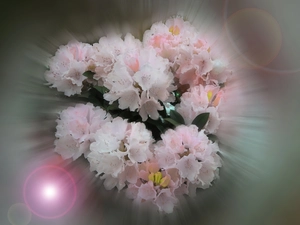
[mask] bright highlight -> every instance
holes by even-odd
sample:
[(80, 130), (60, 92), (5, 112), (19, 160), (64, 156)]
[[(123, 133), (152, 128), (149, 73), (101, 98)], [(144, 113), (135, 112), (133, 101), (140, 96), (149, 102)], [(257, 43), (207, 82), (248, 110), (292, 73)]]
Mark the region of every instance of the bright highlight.
[(46, 186), (43, 191), (43, 193), (44, 197), (48, 199), (52, 199), (56, 197), (57, 195), (57, 190), (54, 186), (50, 185), (52, 186)]

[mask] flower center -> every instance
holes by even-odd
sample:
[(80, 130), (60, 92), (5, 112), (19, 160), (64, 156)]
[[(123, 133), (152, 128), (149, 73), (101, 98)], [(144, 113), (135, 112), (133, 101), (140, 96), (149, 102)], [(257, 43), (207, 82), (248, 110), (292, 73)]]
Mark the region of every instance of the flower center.
[(154, 173), (150, 173), (148, 176), (149, 181), (152, 181), (155, 186), (159, 186), (158, 185), (164, 188), (166, 188), (168, 186), (170, 182), (170, 178), (166, 176), (164, 177), (162, 177), (162, 173), (161, 172), (158, 172)]
[(140, 93), (144, 90), (142, 88), (136, 81), (135, 83), (134, 81), (133, 86), (138, 89)]
[(179, 158), (181, 158), (185, 156), (188, 156), (190, 152), (189, 153), (189, 149), (185, 149), (187, 150), (182, 153), (177, 154), (181, 157)]
[(120, 143), (119, 147), (119, 151), (124, 152), (128, 151), (127, 150), (126, 146), (125, 145), (123, 139)]
[(169, 28), (169, 32), (173, 33), (171, 34), (174, 35), (179, 35), (180, 34), (180, 30), (178, 26), (172, 26)]
[(207, 92), (208, 101), (210, 102), (212, 98), (213, 94), (211, 90)]
[[(119, 151), (124, 152), (128, 151), (127, 150), (126, 146), (125, 145), (123, 139), (120, 143), (119, 147)], [(124, 157), (124, 158), (126, 161), (130, 160), (128, 156), (128, 155), (127, 153)]]

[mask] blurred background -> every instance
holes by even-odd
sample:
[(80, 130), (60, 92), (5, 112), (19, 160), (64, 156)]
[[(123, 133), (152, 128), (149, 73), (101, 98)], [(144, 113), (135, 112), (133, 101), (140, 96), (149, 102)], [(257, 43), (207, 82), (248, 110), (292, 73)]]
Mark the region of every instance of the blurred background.
[[(300, 18), (299, 13), (300, 1), (296, 0), (194, 0), (177, 1), (173, 0), (110, 0), (32, 1), (1, 1), (0, 40), (0, 128), (0, 225), (26, 225), (141, 224), (179, 224), (250, 225), (254, 224), (287, 225), (300, 224), (300, 140), (299, 99), (300, 71), (299, 55), (300, 51)], [(180, 206), (170, 215), (161, 215), (154, 211), (143, 211), (134, 207), (121, 193), (104, 190), (100, 183), (89, 170), (87, 163), (82, 158), (74, 162), (61, 160), (59, 156), (53, 153), (53, 146), (57, 112), (75, 103), (53, 90), (47, 87), (43, 77), (46, 59), (54, 54), (58, 47), (75, 38), (79, 41), (92, 43), (97, 41), (111, 28), (123, 33), (130, 32), (138, 38), (154, 23), (179, 14), (191, 22), (206, 37), (214, 39), (220, 48), (220, 54), (228, 55), (235, 74), (228, 84), (227, 104), (222, 110), (223, 121), (218, 133), (224, 163), (219, 178), (210, 189), (199, 191), (195, 199), (183, 199)], [(44, 175), (50, 169), (63, 178), (69, 179), (73, 189), (66, 195), (59, 211), (53, 212), (56, 218), (35, 215), (26, 208), (23, 195), (24, 185), (30, 183), (31, 179)]]

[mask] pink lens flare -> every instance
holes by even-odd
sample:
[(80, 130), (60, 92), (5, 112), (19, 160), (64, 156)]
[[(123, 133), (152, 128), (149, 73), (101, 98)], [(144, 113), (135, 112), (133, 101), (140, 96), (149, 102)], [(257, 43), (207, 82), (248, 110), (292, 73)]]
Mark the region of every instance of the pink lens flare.
[(48, 185), (44, 187), (43, 190), (43, 194), (46, 199), (50, 199), (50, 200), (55, 198), (57, 195), (57, 191), (56, 187), (51, 185)]
[(24, 185), (23, 194), (24, 200), (27, 206), (31, 211), (34, 214), (40, 217), (49, 219), (58, 218), (64, 216), (73, 207), (76, 200), (77, 191), (74, 179), (66, 170), (60, 167), (51, 165), (40, 167), (34, 170), (27, 178)]

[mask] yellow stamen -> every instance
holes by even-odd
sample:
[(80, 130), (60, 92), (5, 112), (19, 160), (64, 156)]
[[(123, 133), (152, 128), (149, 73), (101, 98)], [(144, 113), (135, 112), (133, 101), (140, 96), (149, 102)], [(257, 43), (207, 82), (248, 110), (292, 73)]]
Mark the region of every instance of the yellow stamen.
[(161, 187), (165, 188), (169, 185), (170, 181), (170, 178), (166, 176), (167, 177), (162, 178), (160, 182), (160, 186), (163, 186)]
[(148, 176), (148, 180), (153, 182), (154, 184), (154, 173), (150, 173)]
[(169, 28), (169, 32), (170, 32), (174, 35), (179, 35), (180, 34), (180, 30), (178, 26), (172, 26)]
[(162, 179), (162, 175), (161, 172), (157, 172), (155, 173), (150, 173), (148, 176), (149, 181), (151, 181), (155, 184), (153, 185), (159, 185)]
[(162, 176), (161, 172), (157, 172), (156, 174), (155, 172), (155, 184), (159, 184), (162, 178)]
[(170, 182), (170, 178), (166, 176), (162, 178), (162, 174), (161, 172), (157, 172), (155, 173), (150, 173), (148, 176), (148, 180), (153, 182), (153, 183), (155, 186), (160, 185), (162, 188), (166, 188), (168, 186)]
[(207, 93), (208, 101), (210, 102), (212, 98), (213, 94), (211, 90), (210, 89)]

